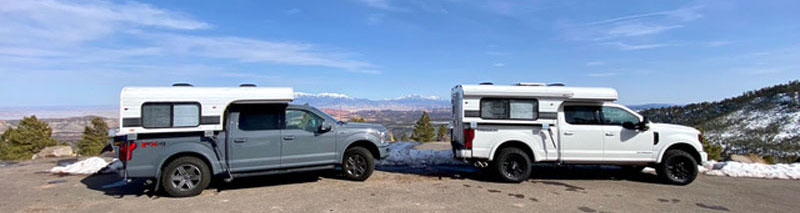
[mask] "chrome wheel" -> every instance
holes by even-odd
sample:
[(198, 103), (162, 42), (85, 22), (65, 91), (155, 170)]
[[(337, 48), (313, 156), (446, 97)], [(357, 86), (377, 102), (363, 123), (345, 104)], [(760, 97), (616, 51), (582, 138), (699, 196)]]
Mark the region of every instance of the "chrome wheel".
[(170, 181), (173, 187), (182, 191), (188, 191), (192, 190), (198, 186), (202, 180), (202, 174), (200, 170), (197, 166), (190, 164), (182, 164), (175, 169), (172, 173)]

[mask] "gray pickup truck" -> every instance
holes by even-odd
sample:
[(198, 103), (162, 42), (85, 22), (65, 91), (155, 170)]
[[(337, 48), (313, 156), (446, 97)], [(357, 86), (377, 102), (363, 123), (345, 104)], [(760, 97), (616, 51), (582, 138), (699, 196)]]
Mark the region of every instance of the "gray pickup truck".
[[(224, 112), (224, 127), (221, 131), (177, 132), (156, 133), (119, 136), (114, 138), (117, 142), (125, 178), (140, 178), (155, 179), (157, 191), (160, 186), (170, 196), (181, 197), (197, 195), (208, 186), (213, 176), (228, 180), (241, 177), (329, 169), (340, 169), (345, 178), (357, 181), (366, 180), (374, 171), (374, 160), (385, 158), (388, 154), (388, 145), (386, 141), (386, 127), (374, 124), (342, 122), (315, 108), (305, 105), (293, 105), (282, 103), (268, 103), (254, 104), (231, 104)], [(172, 106), (174, 111), (179, 106)]]

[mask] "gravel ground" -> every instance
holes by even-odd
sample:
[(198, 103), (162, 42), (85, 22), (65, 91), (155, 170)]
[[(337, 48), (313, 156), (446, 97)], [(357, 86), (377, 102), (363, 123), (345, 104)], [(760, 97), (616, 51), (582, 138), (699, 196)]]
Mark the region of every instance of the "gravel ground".
[(654, 174), (619, 175), (618, 171), (596, 167), (591, 168), (542, 166), (535, 168), (536, 176), (522, 184), (506, 184), (493, 182), (474, 170), (444, 167), (432, 172), (404, 172), (395, 168), (390, 171), (377, 171), (366, 183), (342, 180), (329, 173), (307, 173), (238, 179), (231, 183), (212, 187), (198, 196), (189, 198), (170, 198), (153, 195), (141, 180), (122, 187), (113, 186), (120, 179), (113, 175), (71, 176), (57, 176), (43, 172), (56, 165), (59, 159), (44, 159), (19, 163), (0, 168), (0, 190), (4, 195), (0, 202), (0, 208), (5, 212), (206, 212), (214, 211), (243, 212), (436, 212), (651, 212), (793, 212), (800, 208), (796, 198), (800, 185), (800, 181), (772, 180), (702, 176), (689, 186), (674, 186), (657, 183)]

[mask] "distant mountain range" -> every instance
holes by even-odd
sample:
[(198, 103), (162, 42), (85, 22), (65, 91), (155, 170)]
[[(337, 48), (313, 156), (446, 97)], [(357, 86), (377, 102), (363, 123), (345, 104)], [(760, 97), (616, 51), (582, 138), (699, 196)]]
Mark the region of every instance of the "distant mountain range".
[(640, 112), (657, 122), (673, 123), (696, 127), (703, 130), (707, 141), (716, 144), (722, 145), (728, 150), (734, 153), (755, 153), (763, 155), (772, 155), (783, 156), (800, 154), (800, 80), (791, 82), (744, 93), (743, 95), (718, 101), (660, 108), (652, 108)]
[(298, 104), (307, 104), (320, 108), (351, 111), (366, 110), (388, 110), (403, 111), (426, 110), (441, 108), (450, 108), (450, 100), (434, 96), (410, 95), (392, 99), (373, 100), (362, 98), (355, 98), (347, 95), (334, 93), (323, 93), (315, 94), (296, 92), (294, 101), (291, 103)]

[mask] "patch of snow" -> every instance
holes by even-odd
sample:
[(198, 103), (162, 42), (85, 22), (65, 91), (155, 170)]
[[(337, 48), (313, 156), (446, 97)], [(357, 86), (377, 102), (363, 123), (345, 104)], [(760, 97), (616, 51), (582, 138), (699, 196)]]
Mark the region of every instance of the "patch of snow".
[(710, 161), (704, 165), (699, 167), (699, 171), (704, 173), (707, 175), (718, 176), (741, 177), (763, 178), (768, 179), (783, 179), (800, 180), (800, 163), (784, 164), (776, 164), (772, 165), (757, 163), (745, 163), (730, 161), (722, 162)]
[(464, 165), (465, 163), (461, 161), (455, 160), (451, 150), (423, 150), (415, 149), (413, 148), (421, 143), (417, 142), (395, 142), (390, 144), (389, 148), (390, 152), (388, 157), (380, 161), (375, 165), (380, 166), (408, 166), (414, 168), (419, 168), (438, 165)]
[(299, 92), (295, 92), (295, 96), (299, 96), (316, 97), (325, 97), (340, 98), (351, 99), (353, 98), (345, 94), (335, 93), (319, 93), (315, 94), (309, 93)]
[(82, 174), (87, 175), (94, 174), (109, 165), (109, 162), (107, 162), (103, 159), (98, 157), (93, 157), (65, 166), (56, 166), (50, 170), (51, 173), (62, 174)]
[(392, 98), (383, 99), (386, 100), (410, 100), (408, 99), (414, 100), (412, 99), (421, 100), (442, 100), (441, 97), (435, 96), (425, 96), (417, 94), (411, 94), (409, 95), (400, 97), (391, 99)]

